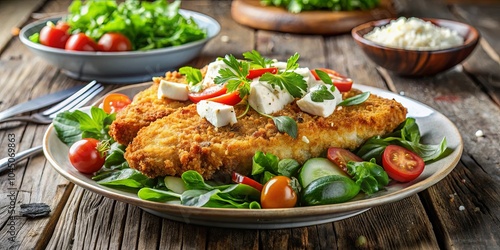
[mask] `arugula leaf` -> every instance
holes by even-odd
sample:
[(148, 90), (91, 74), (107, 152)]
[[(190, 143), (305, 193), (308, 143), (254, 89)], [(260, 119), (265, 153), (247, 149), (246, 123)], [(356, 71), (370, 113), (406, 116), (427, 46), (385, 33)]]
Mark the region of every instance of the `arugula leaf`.
[(318, 89), (311, 92), (311, 100), (315, 102), (323, 102), (326, 100), (331, 100), (335, 99), (334, 95), (330, 92), (333, 91), (334, 91), (335, 86), (331, 87), (333, 88), (333, 90), (329, 91), (326, 85), (321, 85)]
[(257, 66), (262, 68), (266, 68), (270, 66), (273, 62), (273, 60), (266, 58), (262, 57), (262, 56), (258, 51), (254, 50), (250, 51), (252, 52), (247, 52), (243, 53), (244, 58), (248, 60), (252, 63), (252, 66)]
[(188, 82), (189, 89), (193, 92), (199, 92), (201, 91), (203, 86), (201, 84), (203, 80), (203, 78), (200, 70), (199, 69), (188, 66), (184, 66), (179, 69), (179, 73), (185, 75)]
[(108, 133), (109, 127), (114, 120), (116, 115), (115, 113), (111, 114), (105, 113), (102, 109), (95, 107), (91, 107), (90, 111), (90, 115), (79, 110), (61, 112), (54, 118), (53, 122), (56, 133), (59, 139), (66, 144), (70, 145), (83, 138), (94, 138), (102, 141), (111, 139)]
[(346, 99), (339, 103), (338, 106), (349, 106), (358, 105), (366, 101), (370, 96), (370, 92), (364, 92), (360, 94)]

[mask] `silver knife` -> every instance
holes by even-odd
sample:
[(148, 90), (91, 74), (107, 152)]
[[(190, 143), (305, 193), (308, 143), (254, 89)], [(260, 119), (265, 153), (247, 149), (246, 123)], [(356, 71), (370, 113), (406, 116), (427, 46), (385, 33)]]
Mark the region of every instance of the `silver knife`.
[(20, 104), (18, 104), (5, 110), (0, 113), (0, 120), (19, 114), (24, 113), (30, 111), (37, 110), (48, 106), (61, 101), (65, 99), (73, 94), (83, 87), (83, 86), (78, 86), (74, 87), (54, 93), (42, 96)]

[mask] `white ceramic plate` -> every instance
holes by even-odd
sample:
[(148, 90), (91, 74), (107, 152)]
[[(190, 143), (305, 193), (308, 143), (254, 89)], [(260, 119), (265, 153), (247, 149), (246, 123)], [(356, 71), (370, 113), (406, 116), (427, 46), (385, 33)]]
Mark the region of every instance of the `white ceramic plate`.
[(179, 10), (180, 14), (187, 18), (193, 18), (200, 28), (206, 30), (207, 34), (207, 38), (197, 41), (190, 42), (182, 45), (144, 51), (108, 52), (68, 51), (61, 49), (53, 48), (29, 41), (29, 36), (39, 31), (46, 25), (47, 21), (57, 22), (62, 17), (50, 18), (37, 21), (29, 24), (22, 29), (19, 35), (21, 42), (27, 46), (34, 54), (41, 57), (51, 64), (60, 68), (68, 76), (76, 79), (86, 81), (95, 80), (105, 83), (125, 84), (130, 83), (140, 83), (151, 80), (154, 76), (162, 76), (166, 71), (173, 70), (180, 66), (184, 65), (198, 55), (206, 43), (216, 36), (220, 30), (220, 25), (216, 20), (207, 15), (193, 11), (187, 10)]
[[(58, 139), (52, 125), (46, 131), (43, 144), (45, 156), (59, 173), (72, 182), (84, 188), (107, 197), (141, 207), (142, 209), (158, 216), (178, 221), (202, 225), (237, 228), (254, 229), (267, 229), (286, 228), (306, 226), (341, 220), (364, 212), (373, 207), (397, 201), (415, 194), (426, 189), (441, 180), (453, 170), (460, 158), (463, 148), (462, 139), (457, 129), (451, 121), (435, 110), (423, 104), (402, 96), (381, 89), (355, 84), (355, 88), (388, 98), (393, 98), (402, 103), (408, 110), (408, 116), (415, 118), (420, 128), (424, 143), (431, 144), (438, 144), (444, 136), (452, 152), (441, 160), (428, 164), (422, 174), (414, 181), (407, 183), (392, 183), (384, 190), (372, 195), (359, 195), (354, 200), (340, 204), (282, 209), (265, 209), (260, 210), (240, 209), (199, 208), (141, 200), (134, 194), (124, 192), (99, 185), (88, 176), (80, 173), (72, 167), (67, 156), (69, 148)], [(115, 91), (131, 96), (148, 87), (152, 83), (145, 83), (121, 88)]]

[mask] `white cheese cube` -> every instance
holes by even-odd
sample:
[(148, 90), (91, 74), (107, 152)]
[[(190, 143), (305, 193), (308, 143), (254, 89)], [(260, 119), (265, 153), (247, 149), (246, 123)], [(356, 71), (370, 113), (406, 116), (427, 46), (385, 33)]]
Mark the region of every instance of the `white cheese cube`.
[(221, 127), (223, 126), (235, 124), (237, 121), (236, 115), (233, 106), (223, 104), (215, 102), (203, 100), (197, 103), (197, 112), (202, 118), (206, 118), (210, 123), (216, 127)]
[(188, 99), (188, 95), (189, 91), (188, 86), (187, 84), (173, 82), (162, 80), (161, 80), (159, 85), (158, 94), (158, 99), (163, 99), (161, 98), (165, 97), (169, 99), (183, 101), (187, 101)]
[(268, 114), (274, 113), (284, 108), (284, 106), (293, 101), (295, 99), (285, 90), (277, 89), (273, 89), (270, 85), (265, 82), (261, 82), (260, 83), (258, 79), (254, 79), (251, 84), (250, 92), (248, 97), (249, 105), (254, 109), (261, 113)]
[(310, 89), (312, 90), (308, 93), (301, 99), (296, 102), (301, 110), (310, 114), (319, 116), (326, 117), (330, 116), (334, 112), (337, 105), (339, 103), (342, 101), (342, 97), (340, 93), (336, 87), (334, 92), (330, 92), (330, 88), (327, 88), (329, 92), (333, 94), (334, 99), (330, 100), (323, 100), (323, 102), (316, 102), (311, 99), (311, 93), (319, 89), (322, 85), (319, 85)]
[(207, 70), (207, 71), (203, 80), (202, 85), (205, 87), (207, 87), (215, 84), (214, 81), (215, 78), (220, 75), (219, 72), (220, 69), (228, 68), (229, 66), (225, 64), (222, 60), (216, 60), (208, 65)]

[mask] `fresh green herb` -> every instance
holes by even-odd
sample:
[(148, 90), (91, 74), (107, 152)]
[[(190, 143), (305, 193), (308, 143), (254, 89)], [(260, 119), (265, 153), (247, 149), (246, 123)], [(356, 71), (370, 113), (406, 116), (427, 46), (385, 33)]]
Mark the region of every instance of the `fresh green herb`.
[(360, 186), (361, 190), (367, 194), (377, 193), (378, 191), (388, 185), (389, 181), (389, 177), (382, 167), (375, 163), (375, 159), (371, 159), (370, 161), (358, 162), (353, 161), (349, 161), (347, 164), (348, 173), (352, 176), (356, 183)]
[(324, 81), (324, 83), (329, 85), (333, 85), (333, 82), (330, 76), (325, 72), (319, 69), (315, 69), (315, 71), (318, 76), (323, 83)]
[(260, 0), (261, 4), (269, 6), (270, 5), (284, 7), (291, 13), (298, 13), (303, 11), (318, 10), (346, 11), (355, 10), (357, 9), (364, 10), (372, 9), (379, 5), (380, 0), (341, 0), (343, 1), (335, 0), (275, 0)]
[(140, 199), (159, 202), (164, 202), (176, 200), (180, 200), (181, 196), (181, 195), (174, 192), (146, 187), (140, 189), (137, 194)]
[(199, 69), (188, 66), (184, 66), (186, 67), (181, 67), (178, 72), (184, 75), (185, 75), (191, 92), (199, 92), (201, 91), (203, 87), (201, 83), (202, 83), (203, 79), (201, 71)]
[(262, 57), (262, 55), (258, 52), (255, 50), (250, 51), (252, 52), (247, 52), (243, 53), (244, 58), (251, 62), (252, 66), (256, 67), (257, 68), (266, 68), (270, 66), (273, 62), (273, 60), (266, 58)]
[(338, 106), (349, 106), (358, 105), (366, 101), (370, 96), (370, 92), (364, 92), (360, 94), (346, 99), (339, 103)]
[(268, 82), (274, 89), (277, 85), (281, 90), (286, 89), (293, 97), (298, 98), (302, 97), (307, 90), (307, 84), (302, 75), (292, 71), (298, 68), (299, 64), (298, 63), (299, 55), (300, 54), (296, 53), (288, 59), (286, 69), (282, 72), (278, 72), (277, 74), (273, 74), (268, 72), (264, 74), (260, 77), (260, 81)]
[(335, 89), (334, 90), (335, 86), (332, 85), (331, 89), (329, 90), (326, 85), (321, 85), (318, 89), (311, 92), (311, 100), (315, 102), (323, 102), (326, 100), (331, 100), (335, 99), (334, 95), (332, 93)]
[(136, 191), (141, 188), (146, 187), (150, 187), (155, 185), (155, 179), (151, 179), (144, 175), (140, 172), (134, 169), (128, 168), (124, 168), (126, 169), (117, 170), (107, 173), (103, 173), (107, 176), (104, 178), (98, 175), (92, 179), (97, 180), (98, 184), (119, 189), (132, 190)]
[(83, 138), (94, 138), (102, 141), (111, 139), (108, 133), (109, 127), (115, 118), (115, 114), (108, 114), (101, 109), (96, 107), (91, 107), (90, 111), (90, 115), (82, 111), (78, 110), (72, 111), (74, 112), (67, 111), (60, 113), (54, 118), (53, 122), (55, 130), (59, 139), (68, 145), (70, 145)]
[(420, 143), (420, 132), (414, 118), (407, 118), (394, 132), (385, 137), (379, 136), (375, 136), (366, 141), (356, 152), (357, 155), (366, 160), (374, 158), (380, 163), (381, 156), (386, 146), (392, 144), (396, 144), (404, 147), (416, 153), (426, 162), (438, 159), (445, 154), (447, 147), (446, 137), (437, 145), (427, 145)]
[(226, 84), (226, 87), (229, 93), (236, 91), (239, 91), (240, 97), (243, 98), (250, 93), (250, 81), (246, 77), (249, 71), (250, 65), (247, 61), (240, 61), (236, 59), (233, 55), (226, 55), (223, 61), (229, 68), (220, 69), (219, 72), (220, 75), (215, 78), (214, 81), (217, 84)]

